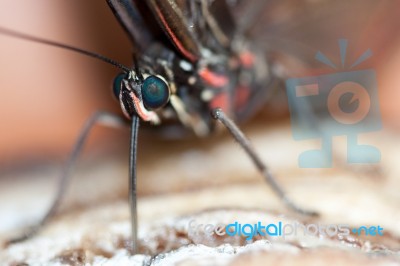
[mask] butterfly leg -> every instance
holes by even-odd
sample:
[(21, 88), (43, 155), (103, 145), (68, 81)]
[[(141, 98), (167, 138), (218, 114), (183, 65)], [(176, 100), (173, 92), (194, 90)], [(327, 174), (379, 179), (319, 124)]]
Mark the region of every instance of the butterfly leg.
[(45, 214), (41, 220), (35, 225), (29, 228), (21, 235), (7, 241), (6, 244), (7, 245), (24, 241), (34, 236), (55, 214), (65, 194), (67, 187), (69, 181), (71, 177), (71, 173), (82, 150), (91, 131), (96, 124), (106, 125), (113, 127), (120, 127), (126, 125), (126, 121), (121, 117), (117, 115), (107, 112), (99, 111), (94, 114), (88, 119), (83, 127), (75, 144), (66, 162), (58, 180), (57, 191), (56, 195), (50, 207)]
[(271, 186), (273, 190), (284, 203), (291, 209), (298, 213), (311, 216), (318, 216), (318, 212), (303, 209), (290, 200), (270, 172), (268, 168), (262, 161), (258, 154), (255, 151), (250, 142), (243, 133), (236, 125), (232, 120), (228, 118), (220, 108), (217, 108), (212, 111), (213, 118), (217, 120), (223, 124), (228, 130), (234, 138), (246, 152), (259, 171), (261, 172), (264, 177), (266, 182)]

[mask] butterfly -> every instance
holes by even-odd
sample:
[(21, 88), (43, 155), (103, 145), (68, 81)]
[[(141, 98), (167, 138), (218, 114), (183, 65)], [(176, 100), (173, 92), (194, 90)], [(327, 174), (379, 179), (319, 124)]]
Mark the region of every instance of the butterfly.
[[(70, 46), (1, 28), (1, 33), (70, 50), (96, 58), (114, 66), (123, 71), (114, 80), (113, 92), (120, 105), (124, 119), (119, 115), (101, 112), (91, 117), (84, 127), (67, 163), (60, 181), (58, 197), (40, 224), (15, 241), (19, 241), (31, 236), (53, 215), (62, 197), (73, 165), (91, 128), (97, 123), (124, 125), (129, 121), (131, 129), (130, 175), (130, 201), (132, 221), (133, 250), (137, 251), (136, 175), (136, 159), (137, 139), (140, 123), (147, 130), (154, 132), (162, 137), (179, 139), (190, 136), (206, 137), (218, 131), (222, 124), (241, 145), (279, 197), (291, 208), (303, 214), (315, 215), (315, 212), (304, 210), (289, 200), (236, 124), (251, 118), (264, 106), (274, 102), (274, 91), (286, 76), (287, 72), (311, 69), (313, 64), (306, 60), (316, 44), (321, 45), (328, 39), (320, 36), (337, 33), (337, 14), (344, 10), (349, 14), (359, 6), (364, 7), (366, 12), (371, 12), (373, 4), (357, 1), (350, 5), (342, 3), (329, 4), (325, 1), (268, 1), (255, 0), (219, 1), (198, 0), (198, 1), (173, 0), (159, 1), (151, 0), (145, 1), (108, 0), (107, 4), (127, 34), (131, 42), (133, 53), (133, 65), (128, 67), (101, 55)], [(346, 20), (340, 20), (344, 25), (352, 23), (356, 29), (361, 16), (350, 17)], [(285, 66), (283, 74), (278, 66)], [(391, 5), (387, 1), (380, 6)], [(323, 21), (319, 25), (315, 25), (315, 21)]]

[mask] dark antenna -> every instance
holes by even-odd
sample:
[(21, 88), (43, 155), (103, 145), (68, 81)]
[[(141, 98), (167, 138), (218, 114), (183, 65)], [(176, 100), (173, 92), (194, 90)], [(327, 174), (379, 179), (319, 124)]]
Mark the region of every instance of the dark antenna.
[(15, 31), (0, 27), (0, 34), (1, 34), (21, 39), (34, 42), (65, 49), (97, 59), (112, 65), (120, 69), (127, 73), (131, 71), (130, 68), (127, 67), (113, 60), (102, 55), (75, 47), (52, 41), (36, 37)]

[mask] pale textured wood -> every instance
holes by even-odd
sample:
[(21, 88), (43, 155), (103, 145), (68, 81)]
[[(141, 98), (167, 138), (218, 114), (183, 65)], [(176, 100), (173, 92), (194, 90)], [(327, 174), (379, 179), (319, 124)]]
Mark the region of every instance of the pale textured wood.
[[(316, 143), (310, 142), (304, 143), (292, 141), (289, 124), (284, 122), (268, 128), (260, 124), (246, 128), (257, 149), (284, 186), (291, 198), (303, 206), (320, 212), (322, 217), (315, 219), (298, 216), (287, 210), (266, 185), (237, 145), (227, 136), (214, 138), (211, 142), (155, 143), (146, 142), (141, 145), (139, 192), (142, 196), (139, 200), (139, 236), (141, 253), (161, 256), (152, 261), (154, 265), (319, 265), (328, 263), (334, 265), (399, 265), (400, 229), (397, 223), (400, 219), (399, 168), (397, 163), (400, 153), (398, 149), (400, 140), (397, 135), (386, 132), (378, 132), (361, 140), (377, 145), (382, 151), (382, 168), (386, 174), (380, 176), (360, 171), (357, 175), (350, 171), (336, 168), (324, 170), (297, 168), (297, 155)], [(63, 211), (34, 239), (11, 246), (1, 252), (0, 261), (5, 264), (26, 262), (31, 265), (58, 265), (63, 262), (74, 265), (126, 265), (139, 264), (150, 259), (148, 255), (130, 256), (125, 247), (130, 235), (128, 206), (126, 199), (126, 166), (120, 158), (104, 158), (98, 161), (84, 160), (76, 172)], [(188, 234), (187, 227), (191, 219), (204, 223), (230, 223), (236, 220), (246, 222), (283, 220), (325, 224), (344, 223), (354, 226), (367, 225), (381, 225), (384, 229), (384, 237), (338, 239), (318, 237), (282, 239), (270, 238), (246, 244), (242, 237), (225, 237), (219, 238)], [(46, 171), (28, 172), (29, 180), (3, 182), (0, 187), (1, 240), (15, 233), (17, 229), (34, 221), (43, 212), (52, 192), (52, 184), (47, 177), (58, 173), (56, 168)], [(335, 145), (340, 149), (346, 147), (342, 139), (335, 140)]]

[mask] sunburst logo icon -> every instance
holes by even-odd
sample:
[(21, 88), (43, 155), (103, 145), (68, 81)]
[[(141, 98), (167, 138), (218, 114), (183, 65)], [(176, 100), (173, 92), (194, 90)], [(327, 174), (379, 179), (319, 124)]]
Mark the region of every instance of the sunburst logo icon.
[(341, 67), (339, 67), (320, 51), (316, 53), (315, 59), (333, 69), (334, 73), (324, 75), (300, 78), (291, 78), (286, 81), (286, 86), (290, 111), (293, 136), (295, 140), (322, 139), (322, 148), (315, 150), (304, 151), (299, 157), (299, 166), (305, 168), (323, 168), (332, 167), (332, 136), (347, 135), (347, 163), (376, 163), (380, 161), (381, 157), (380, 151), (374, 146), (358, 144), (358, 134), (379, 130), (382, 128), (377, 91), (376, 73), (373, 69), (353, 70), (373, 55), (370, 48), (359, 56), (350, 67), (346, 67), (347, 40), (340, 38), (339, 43)]

